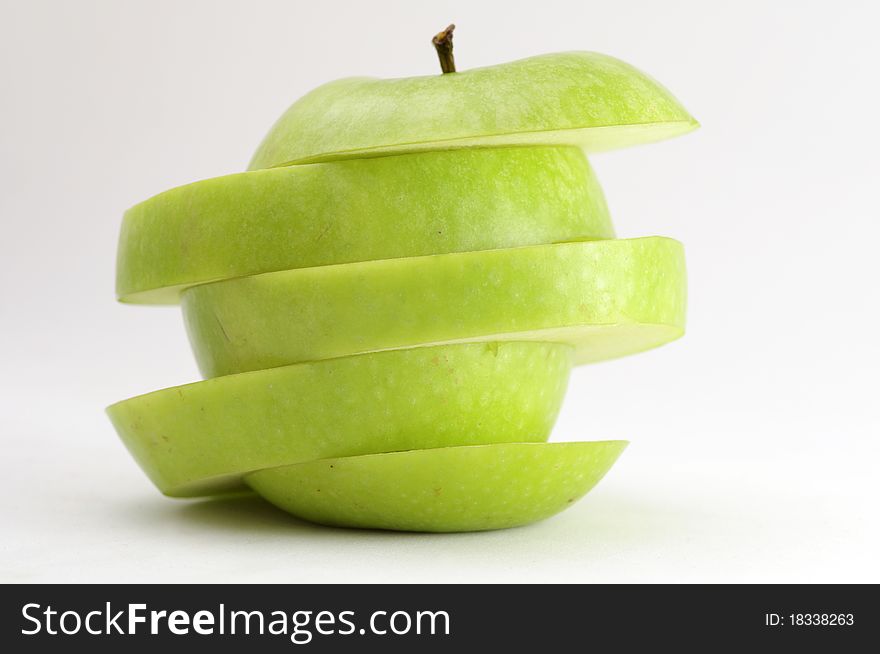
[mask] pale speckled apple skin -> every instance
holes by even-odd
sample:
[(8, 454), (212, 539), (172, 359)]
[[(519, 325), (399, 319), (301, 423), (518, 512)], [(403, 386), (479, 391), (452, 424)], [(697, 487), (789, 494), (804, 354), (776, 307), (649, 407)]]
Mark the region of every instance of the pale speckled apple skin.
[(183, 292), (182, 305), (187, 329), (199, 367), (207, 377), (371, 351), (464, 340), (531, 340), (567, 342), (576, 346), (575, 362), (580, 364), (622, 356), (655, 347), (682, 335), (685, 321), (686, 277), (683, 248), (679, 242), (661, 236), (635, 239), (594, 241), (378, 261), (272, 273), (194, 287)]
[(158, 489), (169, 496), (209, 495), (242, 489), (241, 475), (255, 470), (323, 458), (412, 449), (501, 442), (546, 440), (554, 423), (567, 386), (572, 354), (570, 346), (538, 343), (480, 343), (377, 353), (230, 376), (157, 391), (109, 406), (108, 413), (121, 439)]
[(210, 179), (166, 191), (127, 210), (123, 220), (117, 258), (117, 296), (124, 302), (151, 304), (177, 303), (181, 288), (195, 284), (264, 272), (388, 258), (518, 246), (614, 236), (603, 193), (583, 152), (574, 147), (526, 147), (432, 152), (257, 171)]
[(525, 525), (551, 516), (569, 507), (598, 483), (626, 447), (625, 440), (571, 443), (514, 443), (433, 449), (323, 460), (261, 471), (248, 475), (245, 480), (256, 492), (280, 508), (309, 521), (333, 526), (431, 532), (455, 532), (499, 529)]
[(537, 144), (572, 144), (596, 151), (655, 141), (691, 131), (699, 125), (668, 90), (633, 66), (609, 56), (590, 52), (566, 52), (539, 56), (503, 64), (450, 74), (396, 79), (352, 78), (339, 80), (318, 87), (293, 104), (273, 126), (257, 150), (249, 166), (251, 170), (304, 162), (429, 149), (447, 149), (456, 147)]

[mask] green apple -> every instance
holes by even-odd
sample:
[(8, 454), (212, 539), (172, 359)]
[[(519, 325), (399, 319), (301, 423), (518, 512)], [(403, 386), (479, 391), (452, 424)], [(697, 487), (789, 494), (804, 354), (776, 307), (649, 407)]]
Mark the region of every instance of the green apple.
[(121, 301), (136, 303), (176, 303), (181, 289), (194, 284), (272, 271), (378, 259), (528, 245), (614, 236), (602, 191), (582, 151), (572, 147), (532, 147), (431, 152), (251, 172), (210, 179), (169, 190), (131, 208), (124, 217), (119, 243), (117, 267), (117, 294)]
[(303, 519), (332, 526), (439, 532), (490, 530), (523, 525), (547, 518), (569, 507), (599, 482), (627, 445), (625, 441), (570, 443), (511, 443), (442, 448), (328, 459), (260, 471), (246, 476), (245, 480), (256, 492), (277, 506)]
[(349, 78), (322, 85), (295, 102), (270, 130), (250, 162), (250, 170), (300, 163), (383, 154), (477, 146), (544, 145), (567, 144), (582, 146), (588, 151), (598, 151), (669, 138), (695, 129), (699, 125), (667, 89), (639, 70), (615, 58), (592, 52), (566, 52), (533, 57), (509, 63), (449, 74), (399, 79)]
[(182, 294), (182, 306), (189, 335), (200, 369), (208, 377), (371, 351), (459, 341), (532, 340), (570, 343), (576, 347), (575, 363), (586, 363), (626, 355), (666, 343), (682, 335), (685, 321), (686, 281), (682, 244), (664, 237), (648, 238), (595, 241), (385, 260), (278, 272), (192, 287)]
[(173, 496), (211, 495), (242, 488), (241, 476), (251, 471), (323, 458), (423, 448), (518, 441), (544, 441), (549, 434), (565, 392), (571, 364), (570, 346), (540, 343), (483, 343), (412, 349), (349, 357), (224, 377), (158, 391), (109, 406), (108, 413), (120, 437), (148, 476), (163, 493)]

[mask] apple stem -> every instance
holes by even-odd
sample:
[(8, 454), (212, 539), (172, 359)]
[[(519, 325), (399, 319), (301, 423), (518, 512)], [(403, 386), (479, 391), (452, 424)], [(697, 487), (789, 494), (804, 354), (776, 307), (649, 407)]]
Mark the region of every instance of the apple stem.
[(453, 32), (455, 28), (455, 24), (451, 24), (433, 37), (432, 42), (437, 52), (443, 74), (456, 72), (453, 51)]

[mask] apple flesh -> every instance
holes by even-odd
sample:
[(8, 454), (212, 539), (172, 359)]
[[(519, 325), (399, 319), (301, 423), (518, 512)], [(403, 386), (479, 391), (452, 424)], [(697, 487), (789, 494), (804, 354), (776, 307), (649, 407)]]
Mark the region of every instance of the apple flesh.
[(398, 79), (348, 78), (322, 85), (295, 102), (270, 130), (249, 164), (251, 170), (301, 163), (384, 154), (474, 146), (547, 145), (578, 145), (592, 152), (666, 139), (695, 129), (699, 125), (668, 90), (631, 65), (609, 56), (590, 52), (567, 52), (538, 56), (509, 63), (450, 74)]
[[(158, 489), (171, 497), (210, 495), (242, 489), (241, 475), (252, 471), (322, 458), (424, 448), (517, 441), (544, 441), (550, 433), (564, 395), (571, 366), (570, 346), (540, 343), (480, 343), (376, 353), (234, 375), (157, 391), (109, 406), (108, 413), (121, 439)], [(383, 483), (394, 484), (392, 477)]]
[(210, 179), (166, 191), (129, 209), (124, 216), (117, 255), (117, 296), (124, 302), (150, 304), (177, 303), (181, 289), (195, 284), (273, 271), (379, 259), (519, 246), (614, 236), (603, 193), (583, 152), (573, 147), (535, 147), (432, 152), (258, 171)]
[(378, 261), (278, 272), (193, 287), (182, 294), (182, 305), (188, 332), (200, 369), (208, 377), (357, 353), (459, 341), (531, 340), (570, 343), (576, 347), (575, 363), (582, 364), (617, 357), (658, 346), (682, 335), (685, 321), (686, 283), (683, 249), (679, 242), (661, 236), (637, 239), (593, 241)]
[(571, 443), (512, 443), (431, 449), (322, 460), (256, 472), (246, 476), (245, 480), (257, 493), (280, 508), (306, 520), (332, 526), (432, 532), (455, 532), (499, 529), (523, 525), (547, 518), (569, 507), (599, 482), (626, 447), (626, 441)]

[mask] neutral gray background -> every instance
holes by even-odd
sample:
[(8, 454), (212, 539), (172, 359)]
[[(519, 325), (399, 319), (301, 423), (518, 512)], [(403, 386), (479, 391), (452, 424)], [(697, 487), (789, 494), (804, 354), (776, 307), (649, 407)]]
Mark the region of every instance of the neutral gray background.
[[(878, 513), (878, 237), (878, 4), (873, 2), (579, 2), (201, 1), (3, 1), (0, 23), (0, 440), (4, 471), (0, 493), (0, 581), (823, 581), (880, 581)], [(439, 536), (329, 530), (300, 523), (257, 501), (189, 502), (164, 499), (151, 487), (114, 435), (102, 407), (127, 396), (198, 379), (177, 309), (115, 305), (113, 258), (122, 210), (173, 185), (243, 169), (265, 131), (290, 102), (319, 83), (349, 75), (402, 76), (436, 73), (438, 67), (428, 38), (450, 20), (457, 22), (456, 55), (460, 70), (569, 48), (599, 50), (630, 61), (671, 87), (704, 126), (684, 139), (594, 157), (620, 236), (670, 235), (686, 243), (690, 278), (689, 333), (685, 339), (653, 353), (576, 370), (554, 439), (629, 438), (633, 444), (602, 484), (571, 511), (532, 527), (493, 533)]]

